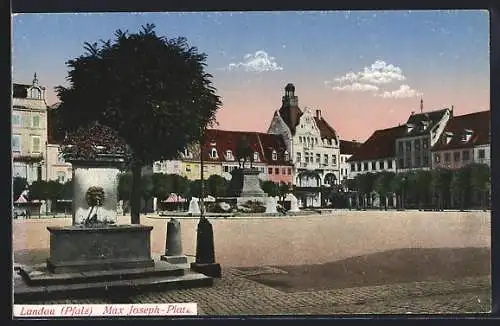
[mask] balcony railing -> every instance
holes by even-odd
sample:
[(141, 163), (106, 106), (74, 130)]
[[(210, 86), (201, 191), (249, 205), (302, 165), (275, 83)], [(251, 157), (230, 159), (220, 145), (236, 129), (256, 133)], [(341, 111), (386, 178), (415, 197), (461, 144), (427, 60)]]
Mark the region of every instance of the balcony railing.
[(308, 162), (299, 162), (295, 164), (295, 166), (296, 168), (307, 169), (311, 170), (324, 168), (323, 167), (323, 164), (319, 163)]

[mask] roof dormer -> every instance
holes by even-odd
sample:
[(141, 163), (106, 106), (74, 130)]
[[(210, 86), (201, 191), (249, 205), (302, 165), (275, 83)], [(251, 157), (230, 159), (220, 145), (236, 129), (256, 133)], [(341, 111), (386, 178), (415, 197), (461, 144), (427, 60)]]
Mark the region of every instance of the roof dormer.
[(473, 131), (469, 129), (465, 129), (462, 135), (461, 140), (464, 142), (468, 142), (472, 136), (473, 132)]
[(446, 132), (445, 135), (445, 140), (446, 144), (449, 144), (451, 141), (453, 137), (453, 133), (451, 132)]
[(411, 123), (407, 123), (406, 125), (406, 129), (407, 133), (409, 133), (414, 129), (415, 125)]
[(276, 150), (273, 149), (272, 152), (272, 160), (275, 161), (277, 160), (277, 154)]

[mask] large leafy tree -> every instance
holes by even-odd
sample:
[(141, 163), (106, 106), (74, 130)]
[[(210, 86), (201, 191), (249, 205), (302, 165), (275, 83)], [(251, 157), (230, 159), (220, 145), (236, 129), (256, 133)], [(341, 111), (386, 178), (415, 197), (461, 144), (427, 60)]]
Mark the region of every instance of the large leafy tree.
[(458, 199), (458, 203), (461, 210), (465, 208), (466, 204), (466, 196), (470, 189), (470, 170), (468, 166), (453, 171), (452, 176), (450, 183), (450, 190), (453, 197), (454, 198)]
[(471, 190), (479, 194), (481, 198), (481, 205), (484, 209), (486, 206), (486, 197), (489, 190), (490, 184), (491, 174), (489, 166), (485, 164), (470, 164), (470, 182)]
[(384, 199), (384, 207), (387, 211), (388, 203), (388, 195), (389, 195), (391, 191), (390, 187), (391, 181), (394, 176), (394, 172), (389, 172), (383, 171), (385, 172), (378, 173), (376, 176), (375, 181), (373, 187), (374, 191), (378, 193), (380, 197), (380, 200)]
[(274, 197), (279, 195), (279, 184), (273, 182), (273, 181), (266, 180), (261, 182), (261, 187), (264, 192), (269, 196), (270, 196)]
[(449, 193), (450, 184), (452, 176), (451, 171), (441, 168), (439, 168), (431, 171), (431, 180), (430, 187), (433, 194), (437, 201), (437, 209), (443, 209), (445, 205), (446, 198)]
[(61, 102), (57, 110), (62, 123), (60, 125), (66, 132), (96, 121), (115, 130), (131, 149), (132, 155), (132, 165), (131, 223), (140, 224), (141, 168), (157, 160), (173, 158), (189, 144), (199, 141), (205, 128), (215, 122), (215, 113), (222, 104), (211, 81), (212, 76), (205, 72), (206, 54), (198, 52), (198, 48), (189, 46), (186, 39), (181, 37), (170, 39), (156, 35), (154, 24), (148, 24), (136, 33), (129, 33), (118, 29), (113, 40), (85, 44), (85, 53), (79, 57), (67, 62), (69, 87), (58, 86), (56, 90)]

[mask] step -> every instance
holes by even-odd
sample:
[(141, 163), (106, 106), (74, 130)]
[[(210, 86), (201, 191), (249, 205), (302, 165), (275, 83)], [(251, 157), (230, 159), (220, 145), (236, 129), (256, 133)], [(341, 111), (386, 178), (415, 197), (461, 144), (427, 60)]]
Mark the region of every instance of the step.
[(187, 272), (184, 275), (163, 277), (155, 276), (133, 279), (127, 279), (107, 281), (83, 283), (29, 286), (24, 280), (20, 278), (14, 279), (14, 303), (18, 304), (33, 301), (48, 301), (62, 299), (91, 298), (125, 298), (121, 300), (126, 302), (126, 298), (142, 292), (172, 290), (185, 288), (204, 287), (208, 287), (213, 285), (213, 278), (204, 275), (199, 273)]
[(96, 271), (88, 271), (65, 273), (51, 273), (47, 268), (45, 264), (34, 266), (25, 266), (20, 268), (19, 272), (27, 284), (31, 286), (44, 285), (59, 285), (68, 284), (87, 283), (104, 281), (127, 280), (148, 277), (153, 277), (182, 276), (189, 270), (189, 264), (171, 264), (157, 259), (152, 267), (147, 267), (120, 269), (115, 269)]

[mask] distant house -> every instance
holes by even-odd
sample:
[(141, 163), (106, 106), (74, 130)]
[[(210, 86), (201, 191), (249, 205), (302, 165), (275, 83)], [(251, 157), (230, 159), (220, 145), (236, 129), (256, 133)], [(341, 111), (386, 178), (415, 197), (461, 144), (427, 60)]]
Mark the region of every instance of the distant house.
[(12, 124), (12, 141), (11, 148), (13, 160), (13, 177), (21, 177), (26, 179), (29, 184), (36, 180), (45, 180), (47, 175), (46, 159), (47, 125), (47, 106), (45, 94), (45, 87), (40, 85), (36, 73), (31, 84), (21, 84), (13, 83), (13, 89), (12, 108), (11, 112), (12, 116), (11, 120)]
[[(422, 112), (417, 114), (412, 113), (404, 126), (405, 128), (403, 134), (399, 136), (396, 142), (396, 160), (397, 170), (401, 172), (417, 169), (431, 169), (430, 149), (436, 144), (452, 115), (452, 110), (446, 108), (439, 110), (427, 112)], [(421, 110), (423, 111), (423, 104), (421, 104)]]
[(370, 172), (374, 173), (386, 171), (396, 172), (396, 151), (395, 149), (396, 141), (399, 137), (403, 136), (406, 130), (406, 126), (398, 126), (391, 128), (376, 130), (355, 152), (347, 161), (350, 171), (349, 179), (354, 179), (356, 175)]
[(60, 103), (57, 103), (47, 108), (47, 120), (48, 124), (47, 133), (46, 163), (47, 171), (47, 180), (55, 180), (62, 183), (72, 179), (72, 167), (71, 163), (66, 162), (60, 150), (62, 138), (56, 130), (57, 126), (56, 127), (55, 115)]
[(432, 153), (432, 168), (444, 168), (457, 169), (472, 163), (482, 163), (490, 165), (490, 134), (491, 130), (490, 123), (490, 110), (457, 116), (453, 116), (449, 121), (441, 136), (431, 149)]
[(348, 163), (348, 159), (358, 150), (359, 150), (362, 145), (363, 144), (354, 140), (352, 141), (340, 140), (340, 180), (343, 181), (347, 180), (349, 177), (351, 169), (350, 170), (351, 165)]

